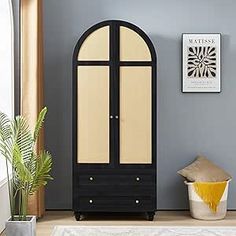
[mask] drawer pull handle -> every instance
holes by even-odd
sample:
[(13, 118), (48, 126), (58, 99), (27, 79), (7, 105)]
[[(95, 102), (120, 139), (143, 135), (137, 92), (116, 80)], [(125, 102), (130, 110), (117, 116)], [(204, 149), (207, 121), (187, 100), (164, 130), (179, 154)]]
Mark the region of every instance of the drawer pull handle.
[(89, 202), (91, 205), (93, 202), (93, 200), (90, 199)]
[(93, 177), (90, 177), (89, 180), (92, 181), (94, 180)]
[(139, 204), (139, 200), (135, 200), (135, 203), (138, 204)]
[(140, 181), (140, 178), (138, 177), (136, 177), (136, 181)]

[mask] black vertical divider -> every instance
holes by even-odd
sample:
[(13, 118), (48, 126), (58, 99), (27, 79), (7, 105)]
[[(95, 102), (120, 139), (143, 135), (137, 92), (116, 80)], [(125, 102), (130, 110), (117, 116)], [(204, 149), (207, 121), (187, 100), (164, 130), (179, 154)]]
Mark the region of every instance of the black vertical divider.
[(120, 32), (120, 28), (118, 22), (114, 22), (113, 24), (114, 30), (114, 37), (113, 46), (114, 54), (113, 61), (114, 85), (115, 105), (114, 103), (115, 117), (114, 121), (115, 125), (115, 165), (117, 166), (119, 165), (120, 145), (120, 141), (119, 143), (120, 137), (120, 119), (119, 115), (120, 111), (119, 107), (120, 103), (119, 101), (120, 99), (120, 92), (119, 90), (120, 86), (119, 82), (120, 84), (119, 77), (120, 79), (119, 73), (120, 49), (120, 38), (119, 34)]
[[(151, 84), (152, 90), (152, 165), (153, 163), (155, 170), (157, 167), (157, 160), (156, 162), (157, 156), (157, 149), (156, 151), (157, 143), (157, 98), (156, 94), (157, 86), (156, 76), (157, 72), (156, 65), (156, 57), (154, 58), (152, 58), (152, 80)], [(155, 182), (157, 185), (157, 174), (156, 172), (154, 176)], [(157, 188), (155, 188), (155, 196), (157, 196)], [(155, 203), (157, 206), (157, 202)], [(157, 201), (157, 199), (155, 200)]]
[(110, 127), (110, 140), (110, 163), (113, 167), (114, 165), (116, 156), (115, 153), (115, 128), (114, 124), (115, 114), (115, 105), (114, 107), (115, 101), (115, 96), (114, 89), (115, 91), (114, 69), (114, 65), (113, 60), (115, 51), (114, 50), (113, 44), (115, 36), (114, 31), (114, 23), (111, 22), (110, 25), (109, 51), (109, 59), (110, 63), (109, 72), (110, 77), (109, 80), (110, 84), (110, 88), (109, 93), (110, 91), (109, 97), (110, 95), (109, 110), (110, 110), (109, 113), (110, 119), (109, 117), (110, 123), (109, 121)]

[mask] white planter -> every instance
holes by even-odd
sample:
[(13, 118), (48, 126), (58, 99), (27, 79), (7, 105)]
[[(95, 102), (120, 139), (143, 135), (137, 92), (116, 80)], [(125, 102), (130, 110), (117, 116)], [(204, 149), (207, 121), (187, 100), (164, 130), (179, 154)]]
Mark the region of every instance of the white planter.
[(27, 216), (27, 221), (11, 221), (10, 218), (7, 222), (6, 220), (6, 226), (5, 233), (6, 231), (6, 236), (35, 236), (36, 234), (36, 216)]
[(228, 190), (230, 179), (227, 183), (226, 187), (219, 204), (216, 213), (212, 212), (210, 209), (198, 195), (195, 191), (193, 183), (185, 181), (185, 183), (188, 187), (188, 189), (189, 203), (191, 216), (196, 219), (205, 220), (219, 220), (225, 218), (227, 210), (227, 202)]

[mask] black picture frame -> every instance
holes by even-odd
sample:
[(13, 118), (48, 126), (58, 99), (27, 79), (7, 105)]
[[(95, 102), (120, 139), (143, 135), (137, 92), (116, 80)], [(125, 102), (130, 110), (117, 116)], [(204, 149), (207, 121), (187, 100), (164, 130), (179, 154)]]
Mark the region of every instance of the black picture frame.
[[(221, 33), (182, 33), (182, 45), (181, 49), (182, 59), (182, 66), (181, 89), (182, 93), (221, 93), (222, 89), (222, 80), (221, 76), (222, 72), (221, 63), (221, 46), (222, 38)], [(198, 69), (198, 73), (195, 71), (196, 78), (190, 73), (190, 77), (187, 72), (192, 72), (188, 69), (194, 66), (198, 66), (202, 64), (197, 60), (207, 52), (207, 57), (204, 57), (207, 62), (203, 67), (205, 69)], [(196, 61), (193, 62), (193, 57), (188, 57), (190, 48), (194, 48), (194, 52), (198, 52), (195, 54), (199, 54), (198, 57), (196, 56)], [(192, 64), (189, 68), (189, 63), (195, 63), (194, 65)], [(211, 55), (208, 59), (208, 51)], [(212, 68), (207, 66), (211, 64)], [(208, 73), (209, 77), (205, 75)]]

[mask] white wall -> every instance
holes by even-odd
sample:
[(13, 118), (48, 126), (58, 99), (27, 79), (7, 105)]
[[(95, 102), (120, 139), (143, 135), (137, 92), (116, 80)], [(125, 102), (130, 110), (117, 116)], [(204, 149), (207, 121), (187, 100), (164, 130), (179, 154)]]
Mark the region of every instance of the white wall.
[[(0, 110), (6, 114), (11, 118), (12, 118), (14, 114), (13, 103), (14, 99), (13, 98), (13, 72), (12, 68), (13, 64), (13, 50), (12, 46), (13, 44), (12, 29), (11, 24), (12, 26), (12, 21), (11, 6), (9, 5), (10, 1), (8, 0), (0, 0), (0, 30), (1, 34), (0, 43)], [(0, 156), (0, 233), (4, 229), (5, 221), (9, 217), (10, 213), (8, 197), (8, 189), (6, 179), (6, 174), (5, 159)]]
[[(0, 111), (8, 115), (9, 117), (13, 117), (14, 113), (13, 104), (13, 76), (12, 63), (13, 59), (12, 52), (13, 54), (12, 45), (12, 36), (11, 17), (11, 13), (10, 9), (9, 0), (0, 0), (0, 30), (1, 34), (0, 45)], [(0, 181), (6, 177), (5, 162), (3, 158), (0, 158)]]

